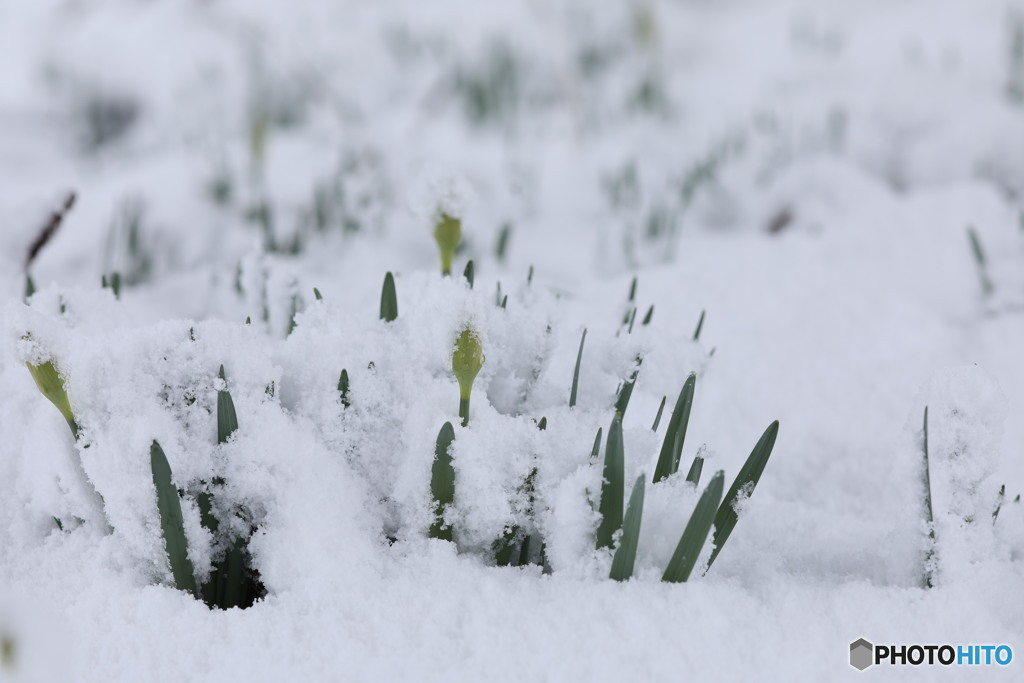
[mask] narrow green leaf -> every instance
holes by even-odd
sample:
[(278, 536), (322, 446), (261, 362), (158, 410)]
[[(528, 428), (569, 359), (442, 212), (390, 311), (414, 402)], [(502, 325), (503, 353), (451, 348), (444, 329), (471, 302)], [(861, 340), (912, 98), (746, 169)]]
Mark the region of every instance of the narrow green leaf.
[(27, 303), (29, 299), (33, 296), (36, 291), (36, 288), (33, 280), (30, 275), (26, 274), (25, 278), (25, 282), (24, 301)]
[(637, 379), (641, 363), (643, 358), (637, 357), (637, 367), (626, 382), (622, 386), (619, 391), (615, 406), (616, 414), (621, 417), (625, 414)]
[(649, 325), (652, 319), (654, 310), (654, 305), (652, 304), (649, 308), (642, 321), (642, 325), (646, 326)]
[(654, 475), (654, 483), (658, 483), (677, 472), (690, 416), (695, 388), (696, 374), (691, 372), (684, 384), (671, 415), (669, 423)]
[(637, 307), (633, 307), (630, 315), (627, 333), (630, 334), (632, 333), (637, 313)]
[[(217, 400), (218, 434), (218, 444), (222, 444), (226, 443), (232, 434), (237, 430), (238, 426), (237, 418), (232, 398), (230, 392), (225, 389), (219, 390)], [(225, 380), (224, 368), (221, 364), (219, 374), (221, 380)]]
[(525, 566), (529, 564), (531, 545), (531, 535), (526, 535), (523, 539), (518, 559), (517, 566)]
[(435, 450), (435, 456), (432, 467), (431, 486), (432, 495), (435, 505), (435, 520), (430, 529), (429, 536), (433, 538), (452, 541), (452, 528), (444, 524), (443, 516), (446, 506), (453, 504), (455, 492), (455, 475), (450, 450), (455, 437), (454, 428), (450, 422), (446, 422), (441, 429), (437, 438)]
[(177, 488), (173, 484), (170, 466), (158, 442), (154, 440), (151, 447), (151, 467), (153, 479), (157, 494), (157, 504), (160, 516), (165, 548), (176, 587), (197, 596), (197, 591), (192, 563), (188, 556), (187, 543), (184, 530), (184, 525)]
[(654, 421), (652, 427), (652, 431), (656, 432), (660, 424), (660, 422), (666, 402), (668, 396), (663, 396), (661, 401)]
[(474, 263), (472, 259), (467, 262), (467, 264), (463, 274), (469, 285), (470, 289), (473, 289), (474, 283)]
[(398, 315), (398, 308), (394, 278), (390, 270), (385, 277), (381, 295), (380, 312), (380, 318), (388, 322), (394, 321)]
[(111, 278), (111, 288), (114, 294), (116, 299), (120, 299), (121, 289), (121, 276), (119, 272), (114, 272)]
[(931, 588), (935, 585), (935, 572), (936, 536), (934, 524), (931, 487), (930, 481), (929, 447), (928, 432), (928, 406), (924, 408), (923, 423), (923, 476), (926, 523), (928, 530), (928, 544), (924, 561), (924, 570), (922, 580), (924, 587)]
[(977, 266), (980, 280), (984, 294), (987, 296), (991, 294), (994, 288), (987, 269), (987, 260), (977, 234), (973, 226), (969, 226), (967, 230), (973, 256)]
[(496, 257), (499, 262), (504, 262), (506, 255), (512, 228), (511, 223), (504, 223), (501, 229), (496, 247)]
[(507, 307), (508, 296), (504, 295), (502, 299), (500, 307), (505, 310)]
[(527, 283), (528, 285), (532, 284), (532, 281), (534, 273), (534, 266), (531, 264), (529, 267), (527, 279)]
[(350, 405), (348, 396), (349, 388), (349, 377), (346, 369), (342, 369), (338, 385), (338, 389), (342, 405), (347, 409)]
[(600, 444), (602, 436), (602, 428), (599, 428), (597, 432), (592, 450), (591, 457), (595, 459), (598, 457), (600, 450)]
[(621, 420), (620, 416), (616, 415), (611, 424), (606, 447), (599, 511), (602, 518), (596, 536), (597, 548), (612, 547), (614, 534), (622, 527), (624, 495), (624, 449)]
[(625, 581), (632, 577), (634, 569), (641, 524), (645, 490), (645, 482), (642, 474), (637, 479), (632, 490), (623, 525), (623, 532), (619, 546), (615, 552), (611, 566), (610, 579), (618, 581)]
[(698, 323), (693, 336), (693, 341), (699, 341), (703, 325), (704, 324), (706, 311), (702, 310)]
[(702, 494), (691, 516), (662, 578), (666, 582), (683, 582), (687, 581), (700, 555), (716, 515), (716, 511), (721, 500), (724, 483), (724, 471), (718, 471)]
[(701, 455), (694, 456), (694, 458), (686, 476), (686, 481), (694, 484), (695, 486), (699, 484), (700, 476), (701, 476), (704, 459)]
[(569, 401), (569, 407), (575, 407), (577, 400), (577, 395), (582, 356), (587, 330), (584, 329), (579, 347), (573, 376)]
[(242, 600), (244, 585), (244, 560), (243, 553), (244, 543), (241, 538), (236, 538), (225, 559), (226, 566), (223, 571), (225, 582), (225, 587), (222, 608), (227, 609), (242, 606)]
[(1005, 498), (1005, 484), (1002, 484), (998, 492), (996, 505), (992, 515), (993, 526), (995, 524)]
[(318, 288), (314, 287), (313, 289), (314, 295), (316, 300), (319, 301), (323, 300), (323, 298)]
[(708, 564), (709, 569), (721, 551), (722, 547), (732, 532), (737, 522), (736, 504), (741, 495), (748, 497), (752, 494), (762, 474), (773, 449), (779, 429), (779, 423), (776, 419), (765, 431), (753, 449), (727, 493), (715, 517), (714, 524), (715, 528), (714, 539), (715, 547)]
[(547, 420), (546, 416), (542, 417), (538, 425), (539, 430), (543, 431), (546, 430), (547, 426)]
[(506, 526), (502, 538), (495, 541), (492, 547), (495, 555), (495, 565), (503, 567), (512, 565), (512, 556), (518, 541), (520, 530), (516, 524), (511, 526)]
[(632, 279), (630, 287), (628, 301), (631, 302), (635, 301), (636, 294), (638, 282), (638, 279), (635, 275)]

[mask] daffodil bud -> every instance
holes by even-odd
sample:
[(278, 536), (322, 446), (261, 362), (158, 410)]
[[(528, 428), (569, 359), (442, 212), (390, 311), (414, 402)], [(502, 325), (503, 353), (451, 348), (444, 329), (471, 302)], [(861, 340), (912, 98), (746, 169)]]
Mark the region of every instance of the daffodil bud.
[(463, 419), (463, 426), (468, 425), (469, 413), (469, 402), (473, 384), (477, 375), (485, 361), (481, 342), (477, 333), (467, 326), (460, 334), (456, 342), (452, 360), (452, 367), (460, 388), (460, 409), (459, 414)]
[(38, 365), (27, 363), (27, 367), (41, 393), (57, 407), (68, 423), (77, 438), (77, 426), (64, 385), (55, 366), (52, 361), (47, 361)]
[(452, 264), (456, 250), (461, 240), (461, 220), (441, 211), (435, 227), (434, 236), (439, 248), (442, 262), (442, 271), (444, 275), (450, 275)]

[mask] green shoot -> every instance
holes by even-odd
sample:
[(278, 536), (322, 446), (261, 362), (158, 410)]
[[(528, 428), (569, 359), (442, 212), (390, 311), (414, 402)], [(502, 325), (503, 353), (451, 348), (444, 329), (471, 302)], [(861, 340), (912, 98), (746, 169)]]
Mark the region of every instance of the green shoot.
[(678, 583), (687, 581), (699, 557), (716, 516), (715, 512), (721, 500), (724, 483), (724, 471), (718, 471), (702, 494), (688, 522), (670, 561), (662, 577), (662, 581)]
[(652, 427), (652, 431), (656, 432), (660, 424), (667, 397), (664, 395), (661, 401), (654, 421)]
[(932, 588), (935, 584), (935, 575), (936, 536), (934, 524), (930, 476), (928, 433), (928, 406), (924, 408), (923, 425), (923, 475), (926, 524), (928, 529), (928, 547), (925, 554), (922, 582), (925, 588)]
[(32, 278), (29, 274), (26, 274), (25, 279), (24, 302), (28, 303), (29, 299), (33, 296), (36, 291), (36, 287)]
[(323, 300), (323, 298), (318, 288), (314, 287), (313, 290), (315, 298), (318, 302)]
[(992, 294), (994, 287), (987, 270), (987, 260), (979, 238), (973, 226), (968, 226), (967, 230), (970, 244), (973, 256), (978, 269), (979, 277), (984, 295), (988, 296)]
[(667, 430), (654, 475), (654, 483), (658, 483), (677, 472), (690, 416), (695, 388), (696, 374), (691, 372), (684, 384), (671, 415)]
[(347, 409), (350, 405), (348, 396), (349, 388), (349, 377), (346, 369), (341, 370), (338, 386), (338, 391), (342, 405)]
[(996, 506), (992, 514), (993, 525), (995, 524), (1005, 498), (1005, 484), (1001, 485), (998, 493)]
[(510, 223), (504, 223), (500, 231), (498, 241), (496, 247), (496, 257), (499, 262), (504, 262), (506, 257), (512, 227)]
[(470, 289), (473, 289), (474, 283), (474, 263), (472, 259), (468, 261), (468, 262), (464, 271), (463, 275), (468, 283)]
[(452, 359), (452, 368), (460, 386), (460, 402), (459, 415), (462, 419), (462, 426), (467, 426), (469, 419), (470, 396), (475, 379), (485, 361), (479, 336), (471, 328), (467, 327), (462, 331), (457, 339)]
[(449, 277), (450, 273), (456, 250), (461, 240), (461, 220), (442, 212), (438, 218), (435, 225), (434, 236), (439, 248), (442, 265), (442, 274)]
[(599, 455), (603, 429), (599, 428), (596, 435), (592, 450), (591, 457), (592, 459), (596, 459)]
[(452, 527), (444, 524), (443, 516), (446, 507), (454, 502), (455, 486), (455, 475), (450, 450), (455, 437), (453, 425), (447, 421), (442, 427), (437, 438), (431, 478), (431, 491), (435, 507), (434, 512), (435, 519), (429, 531), (429, 537), (443, 540), (452, 541)]
[(686, 481), (692, 483), (696, 486), (699, 485), (699, 482), (704, 462), (704, 457), (700, 454), (704, 453), (704, 448), (703, 445), (698, 454), (694, 457), (689, 470), (686, 476)]
[(700, 317), (693, 336), (693, 341), (699, 341), (703, 325), (704, 324), (706, 311), (702, 310)]
[(596, 542), (598, 548), (612, 548), (614, 534), (622, 527), (624, 494), (624, 448), (622, 431), (621, 416), (616, 415), (611, 424), (606, 447), (599, 511), (601, 515), (601, 522), (597, 531)]
[(573, 376), (569, 401), (569, 407), (575, 407), (577, 400), (577, 396), (579, 376), (581, 365), (582, 356), (587, 330), (584, 329), (579, 347)]
[(773, 449), (778, 434), (779, 422), (775, 420), (765, 431), (753, 449), (727, 493), (719, 508), (714, 520), (715, 530), (713, 540), (715, 548), (708, 563), (708, 569), (716, 558), (735, 527), (738, 517), (735, 507), (741, 496), (750, 498), (761, 476)]
[(654, 305), (652, 304), (649, 308), (642, 321), (642, 325), (645, 326), (649, 325), (652, 319), (654, 310)]
[(638, 375), (642, 359), (641, 357), (636, 357), (637, 367), (633, 372), (630, 377), (622, 386), (619, 391), (615, 407), (616, 413), (620, 418), (624, 416), (630, 400)]
[(381, 295), (380, 308), (380, 319), (389, 322), (394, 321), (398, 315), (398, 308), (394, 278), (390, 270), (385, 277)]
[(32, 377), (40, 391), (61, 413), (67, 422), (76, 441), (79, 429), (70, 405), (63, 381), (52, 360), (38, 365), (26, 364)]
[[(235, 409), (231, 395), (226, 389), (218, 391), (217, 400), (218, 444), (223, 444), (227, 443), (230, 437), (238, 428), (238, 424)], [(219, 376), (221, 380), (225, 380), (224, 366), (220, 365)]]
[(151, 467), (153, 479), (157, 494), (157, 501), (165, 547), (176, 588), (198, 596), (192, 563), (188, 556), (187, 543), (184, 531), (184, 525), (177, 488), (173, 484), (171, 470), (164, 453), (158, 442), (154, 440), (151, 447)]
[(619, 546), (614, 554), (610, 574), (610, 579), (618, 581), (625, 581), (632, 577), (634, 569), (639, 538), (644, 500), (645, 486), (644, 476), (640, 475), (636, 480), (630, 498), (623, 525), (623, 532)]

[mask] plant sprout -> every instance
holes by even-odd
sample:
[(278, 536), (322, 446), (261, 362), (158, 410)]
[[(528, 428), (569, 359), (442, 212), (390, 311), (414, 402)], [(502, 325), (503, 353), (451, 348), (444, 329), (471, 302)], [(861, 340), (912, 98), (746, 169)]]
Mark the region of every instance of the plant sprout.
[(485, 361), (481, 343), (478, 334), (467, 326), (460, 334), (456, 342), (452, 360), (452, 368), (460, 386), (460, 400), (459, 415), (462, 419), (462, 426), (468, 426), (469, 416), (470, 396), (475, 379)]
[(441, 211), (435, 227), (434, 236), (439, 248), (442, 264), (442, 273), (447, 276), (451, 274), (451, 269), (456, 250), (461, 240), (461, 220)]

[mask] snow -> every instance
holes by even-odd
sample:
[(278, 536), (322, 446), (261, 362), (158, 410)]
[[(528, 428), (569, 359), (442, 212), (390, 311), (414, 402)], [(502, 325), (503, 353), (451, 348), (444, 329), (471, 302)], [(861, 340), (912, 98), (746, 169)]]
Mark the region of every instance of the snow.
[[(2, 681), (545, 680), (837, 680), (858, 675), (847, 660), (849, 642), (1024, 644), (1024, 503), (1024, 421), (1015, 419), (1024, 405), (1024, 254), (1020, 58), (1012, 50), (1024, 7), (953, 2), (656, 1), (608, 6), (588, 2), (282, 3), (224, 0), (154, 3), (51, 0), (0, 4), (0, 315), (0, 639), (14, 644), (14, 661), (0, 660)], [(618, 388), (636, 368), (643, 358), (624, 422), (626, 496), (637, 476), (652, 476), (676, 396), (691, 371), (698, 376), (680, 474), (647, 488), (635, 575), (624, 584), (608, 580), (612, 551), (594, 549), (604, 453)], [(244, 537), (267, 595), (247, 609), (216, 610), (173, 588), (148, 456), (154, 438), (163, 448), (179, 489), (190, 558), (201, 583), (226, 545), (202, 524), (197, 493), (216, 480), (215, 513)], [(659, 581), (704, 486), (720, 468), (730, 483), (766, 425), (782, 423), (772, 458), (715, 565), (681, 585)], [(456, 543), (428, 538), (435, 439), (446, 420), (454, 425), (455, 503), (444, 512)], [(451, 351), (467, 326), (479, 337), (486, 360), (473, 386), (469, 424), (462, 427)], [(512, 524), (544, 542), (545, 566), (495, 567), (493, 545)], [(36, 389), (24, 363), (57, 365), (81, 432), (76, 442), (58, 411)], [(25, 252), (71, 188), (78, 201), (29, 269), (38, 291), (25, 303)], [(441, 212), (461, 218), (463, 239), (449, 278), (442, 277), (433, 224)], [(935, 587), (923, 587), (929, 555), (921, 426), (927, 405)], [(936, 673), (883, 665), (892, 680), (932, 675), (985, 681), (1013, 673), (975, 666)], [(217, 392), (230, 391), (240, 428), (218, 445)], [(399, 317), (386, 323), (377, 314), (385, 272), (395, 275)], [(976, 229), (994, 291), (985, 294), (967, 228)], [(582, 331), (587, 330), (575, 407), (567, 405)], [(682, 477), (698, 450), (708, 457), (698, 488)], [(119, 300), (99, 279), (116, 271), (125, 278)], [(350, 376), (346, 406), (337, 391), (342, 368)], [(662, 398), (668, 397), (658, 431), (650, 429)], [(473, 258), (473, 288), (459, 275)]]

